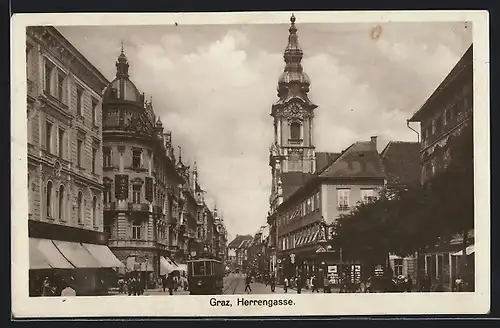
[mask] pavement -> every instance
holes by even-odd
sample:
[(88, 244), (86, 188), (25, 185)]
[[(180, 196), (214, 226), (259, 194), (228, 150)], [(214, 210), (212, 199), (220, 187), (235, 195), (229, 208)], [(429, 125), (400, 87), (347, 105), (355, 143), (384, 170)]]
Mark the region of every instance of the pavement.
[[(231, 274), (225, 277), (224, 276), (223, 294), (226, 295), (261, 294), (272, 294), (270, 285), (266, 285), (259, 282), (250, 283), (251, 292), (245, 291), (245, 276), (241, 274)], [(162, 295), (169, 295), (168, 290), (164, 291), (160, 288), (155, 289), (149, 289), (144, 292), (143, 296)], [(284, 294), (285, 292), (283, 286), (277, 284), (274, 294)], [(189, 295), (189, 291), (185, 291), (180, 288), (176, 291), (174, 291), (174, 295)], [(297, 294), (296, 288), (289, 288), (286, 293)], [(302, 289), (301, 294), (311, 294), (312, 290)], [(338, 293), (339, 289), (332, 289), (332, 293)], [(116, 292), (112, 292), (113, 295), (121, 295)]]

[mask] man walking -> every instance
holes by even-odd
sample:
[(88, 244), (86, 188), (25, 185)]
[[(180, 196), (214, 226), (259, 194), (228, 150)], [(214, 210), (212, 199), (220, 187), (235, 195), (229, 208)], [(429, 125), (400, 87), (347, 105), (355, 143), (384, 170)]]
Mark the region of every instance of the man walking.
[(271, 287), (271, 292), (275, 292), (276, 282), (276, 280), (274, 274), (272, 274), (269, 279), (270, 281), (269, 280)]
[(289, 284), (289, 281), (287, 277), (285, 277), (284, 280), (284, 293), (287, 293), (288, 288)]
[(250, 285), (252, 281), (252, 277), (248, 274), (246, 278), (246, 282), (245, 289), (244, 291), (249, 293), (252, 292), (251, 287)]
[(169, 295), (173, 295), (174, 285), (174, 278), (172, 274), (168, 274), (167, 278), (166, 279), (166, 287), (168, 288), (169, 294)]

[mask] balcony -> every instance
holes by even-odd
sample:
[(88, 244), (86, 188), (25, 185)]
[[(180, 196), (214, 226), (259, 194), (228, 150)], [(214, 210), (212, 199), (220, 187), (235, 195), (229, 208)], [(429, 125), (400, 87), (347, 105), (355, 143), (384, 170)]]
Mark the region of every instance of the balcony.
[(146, 203), (136, 204), (138, 203), (128, 203), (128, 210), (131, 211), (138, 211), (149, 212), (149, 207), (150, 205)]
[(139, 240), (109, 240), (108, 246), (110, 247), (123, 248), (130, 248), (128, 247), (135, 248), (154, 248), (156, 247), (155, 242), (151, 241)]
[(116, 202), (112, 202), (108, 203), (104, 203), (103, 205), (104, 207), (104, 210), (117, 210), (117, 207)]
[(153, 208), (153, 213), (159, 214), (163, 214), (163, 208), (162, 206), (154, 205)]
[(345, 211), (349, 210), (349, 206), (347, 205), (338, 205), (338, 207), (337, 207), (339, 211)]

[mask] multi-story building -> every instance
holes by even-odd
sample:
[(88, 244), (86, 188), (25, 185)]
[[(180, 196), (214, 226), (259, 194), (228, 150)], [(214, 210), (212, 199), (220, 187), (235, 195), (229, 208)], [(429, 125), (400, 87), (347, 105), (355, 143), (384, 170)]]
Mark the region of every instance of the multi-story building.
[(227, 245), (228, 251), (228, 261), (230, 265), (231, 269), (235, 270), (236, 269), (242, 269), (243, 265), (246, 261), (248, 256), (247, 249), (249, 244), (254, 238), (250, 235), (238, 235)]
[(113, 255), (106, 245), (108, 241), (103, 230), (103, 196), (101, 94), (108, 82), (106, 78), (67, 40), (53, 27), (46, 26), (27, 27), (26, 56), (27, 94), (28, 204), (29, 214), (30, 260), (30, 294), (37, 295), (42, 284), (39, 275), (49, 276), (52, 283), (57, 285), (61, 278), (70, 279), (78, 295), (107, 291), (106, 286), (100, 286), (102, 268), (123, 266)]
[(215, 256), (215, 258), (225, 263), (227, 258), (228, 253), (227, 246), (227, 232), (225, 224), (222, 216), (219, 217), (217, 214), (217, 210), (215, 208), (214, 212), (213, 235), (213, 253)]
[[(388, 191), (396, 189), (405, 189), (419, 186), (420, 182), (421, 169), (420, 164), (420, 142), (392, 142), (391, 140), (380, 154), (383, 164), (386, 177), (386, 182), (385, 187)], [(414, 256), (410, 255), (403, 257), (398, 256), (394, 254), (389, 254), (389, 264), (395, 276), (408, 276), (412, 277), (413, 281), (417, 281), (417, 263)]]
[(121, 261), (126, 264), (127, 271), (141, 274), (143, 280), (153, 283), (157, 277), (170, 271), (168, 258), (181, 262), (188, 258), (190, 241), (195, 239), (197, 203), (190, 184), (191, 173), (188, 166), (184, 165), (180, 152), (176, 163), (171, 133), (165, 132), (160, 118), (155, 115), (151, 99), (147, 101), (144, 93), (140, 93), (129, 77), (129, 63), (122, 49), (116, 64), (116, 78), (108, 85), (103, 97), (104, 185), (104, 226), (109, 238), (109, 246)]
[[(471, 45), (459, 61), (424, 104), (411, 118), (409, 122), (420, 122), (422, 140), (421, 141), (421, 181), (423, 185), (429, 181), (439, 172), (445, 170), (450, 160), (452, 139), (461, 134), (467, 126), (472, 124), (473, 104), (473, 46)], [(463, 243), (463, 236), (458, 236), (449, 243), (428, 251), (424, 256), (425, 260), (423, 264), (426, 273), (430, 276), (431, 280), (441, 279), (446, 289), (450, 289), (459, 271), (459, 264), (458, 257), (454, 254), (460, 254)], [(466, 251), (468, 257), (474, 257), (473, 243)], [(473, 267), (473, 259), (468, 261)], [(473, 234), (471, 230), (471, 240)]]

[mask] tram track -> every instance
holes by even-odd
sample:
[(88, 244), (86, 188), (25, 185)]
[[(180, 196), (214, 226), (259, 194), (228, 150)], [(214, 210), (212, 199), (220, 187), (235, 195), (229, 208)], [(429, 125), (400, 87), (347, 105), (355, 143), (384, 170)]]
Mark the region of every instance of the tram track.
[[(234, 295), (239, 285), (241, 279), (232, 279), (223, 290), (223, 294), (226, 295)], [(230, 294), (226, 292), (231, 291), (232, 291)]]

